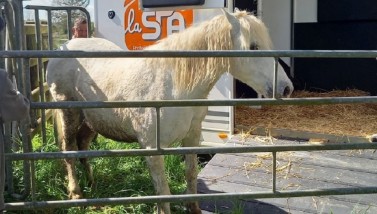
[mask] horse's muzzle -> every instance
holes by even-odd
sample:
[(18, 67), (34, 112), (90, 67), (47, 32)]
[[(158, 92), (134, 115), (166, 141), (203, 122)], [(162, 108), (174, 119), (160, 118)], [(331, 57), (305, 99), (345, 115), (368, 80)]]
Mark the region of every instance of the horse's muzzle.
[(293, 87), (287, 86), (286, 86), (283, 91), (283, 97), (290, 97), (290, 95), (291, 95), (293, 91)]
[[(285, 98), (290, 97), (291, 93), (292, 95), (293, 90), (293, 86), (289, 85), (285, 85), (287, 86), (280, 86), (277, 90), (276, 97), (274, 98)], [(268, 87), (267, 93), (267, 97), (271, 97), (272, 99), (273, 95), (273, 89), (272, 87)]]

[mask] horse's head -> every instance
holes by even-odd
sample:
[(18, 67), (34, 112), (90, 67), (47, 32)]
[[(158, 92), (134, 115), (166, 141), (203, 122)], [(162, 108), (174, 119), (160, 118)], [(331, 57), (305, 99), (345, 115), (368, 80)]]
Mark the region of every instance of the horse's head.
[[(268, 31), (262, 21), (244, 11), (237, 11), (233, 14), (224, 11), (226, 19), (228, 20), (231, 25), (231, 35), (233, 43), (233, 49), (244, 50), (270, 50), (272, 45)], [(252, 87), (254, 89), (260, 94), (266, 97), (272, 97), (273, 93), (274, 71), (275, 60), (271, 57), (240, 57), (231, 59), (230, 73), (236, 78)], [(293, 85), (283, 69), (280, 65), (278, 65), (277, 86), (277, 97), (289, 97), (293, 90)]]

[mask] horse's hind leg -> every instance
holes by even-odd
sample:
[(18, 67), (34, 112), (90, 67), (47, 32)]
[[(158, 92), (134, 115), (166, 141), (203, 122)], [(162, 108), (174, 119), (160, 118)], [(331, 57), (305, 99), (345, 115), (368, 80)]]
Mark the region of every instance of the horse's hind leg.
[[(164, 164), (164, 160), (163, 156), (148, 156), (150, 157), (146, 157), (147, 163), (149, 167), (150, 171), (153, 181), (154, 186), (156, 190), (157, 195), (170, 195), (170, 191), (165, 173)], [(170, 214), (170, 204), (168, 203), (160, 203), (162, 204), (158, 204), (159, 209), (161, 209), (161, 213), (166, 214)]]
[[(59, 134), (60, 134), (61, 148), (62, 151), (77, 151), (76, 135), (79, 127), (81, 123), (80, 111), (76, 109), (58, 109), (57, 112), (57, 121), (60, 127)], [(66, 167), (68, 178), (68, 186), (69, 198), (74, 199), (82, 198), (82, 194), (75, 171), (75, 158), (68, 158), (63, 160)]]
[[(186, 154), (185, 157), (185, 175), (187, 184), (187, 188), (186, 193), (189, 194), (197, 194), (197, 177), (198, 173), (197, 160), (197, 155), (195, 154)], [(200, 129), (196, 130), (198, 131), (191, 131), (182, 142), (184, 147), (194, 146), (198, 146), (199, 145), (200, 133)], [(186, 205), (188, 212), (194, 214), (198, 214), (202, 213), (200, 208), (198, 202), (190, 202), (186, 204)]]
[[(77, 144), (78, 148), (79, 151), (83, 151), (88, 150), (93, 139), (97, 136), (97, 132), (93, 131), (87, 124), (86, 122), (83, 122), (80, 128), (79, 129), (76, 140), (77, 140)], [(88, 160), (88, 158), (80, 158), (79, 160), (84, 167), (89, 183), (88, 181), (88, 186), (93, 186), (94, 182), (93, 172)]]

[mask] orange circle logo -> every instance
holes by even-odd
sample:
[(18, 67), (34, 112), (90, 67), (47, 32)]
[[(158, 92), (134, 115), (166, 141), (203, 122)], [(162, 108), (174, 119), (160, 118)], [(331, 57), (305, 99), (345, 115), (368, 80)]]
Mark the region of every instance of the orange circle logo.
[(125, 0), (124, 5), (125, 9), (124, 18), (125, 27), (125, 32), (124, 41), (128, 50), (141, 50), (148, 46), (153, 44), (157, 41), (175, 32), (181, 31), (186, 28), (192, 25), (193, 21), (193, 10), (167, 11), (152, 11), (144, 12), (138, 8), (138, 0)]

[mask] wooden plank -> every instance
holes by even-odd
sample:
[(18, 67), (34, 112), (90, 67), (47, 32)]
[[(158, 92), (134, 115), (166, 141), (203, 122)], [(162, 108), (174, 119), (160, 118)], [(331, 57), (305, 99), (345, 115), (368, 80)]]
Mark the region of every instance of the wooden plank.
[[(29, 66), (31, 67), (39, 65), (38, 64), (38, 58), (30, 58), (29, 62)], [(42, 64), (43, 64), (47, 62), (48, 62), (49, 58), (41, 58), (42, 62)]]
[[(30, 23), (25, 23), (24, 28), (26, 36), (27, 35), (35, 35), (35, 23), (32, 23), (28, 22)], [(41, 27), (40, 30), (42, 34), (47, 34), (48, 32), (48, 26), (45, 24), (41, 24), (40, 27)]]

